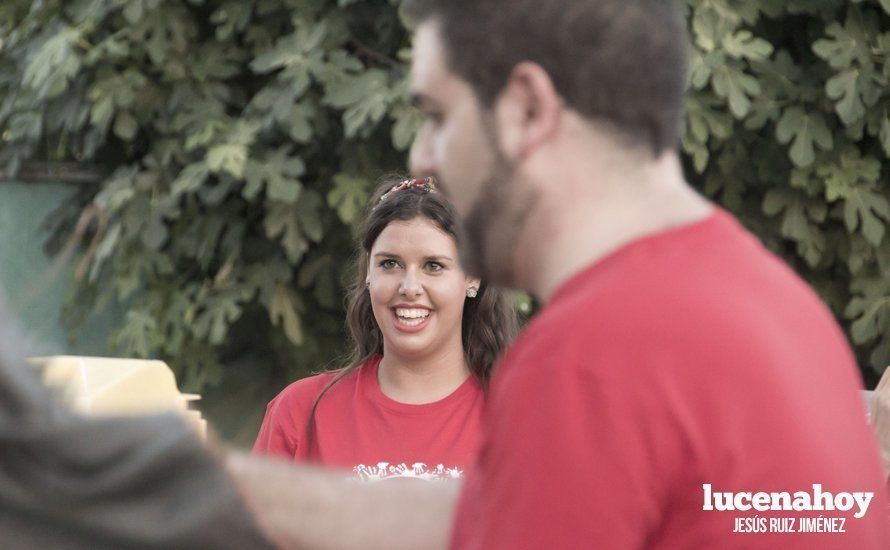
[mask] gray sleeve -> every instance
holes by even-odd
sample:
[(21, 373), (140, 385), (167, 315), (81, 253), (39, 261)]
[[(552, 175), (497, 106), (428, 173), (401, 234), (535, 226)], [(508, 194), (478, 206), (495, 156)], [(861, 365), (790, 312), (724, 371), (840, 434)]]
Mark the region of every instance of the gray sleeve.
[(268, 548), (269, 544), (256, 529), (227, 473), (184, 424), (175, 415), (96, 420), (79, 417), (58, 405), (33, 371), (16, 351), (22, 344), (10, 322), (4, 318), (0, 302), (0, 548)]

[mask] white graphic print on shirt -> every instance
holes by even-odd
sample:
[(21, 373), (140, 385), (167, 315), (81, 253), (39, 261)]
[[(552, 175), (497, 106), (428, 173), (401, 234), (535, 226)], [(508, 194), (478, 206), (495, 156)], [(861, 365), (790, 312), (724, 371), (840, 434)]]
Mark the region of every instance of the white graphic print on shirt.
[(438, 481), (462, 478), (463, 471), (456, 467), (447, 468), (440, 464), (431, 469), (422, 463), (415, 463), (410, 467), (403, 463), (396, 465), (392, 465), (386, 462), (381, 462), (374, 466), (358, 465), (353, 468), (353, 472), (356, 478), (362, 481), (378, 481), (397, 478), (412, 478), (430, 481)]

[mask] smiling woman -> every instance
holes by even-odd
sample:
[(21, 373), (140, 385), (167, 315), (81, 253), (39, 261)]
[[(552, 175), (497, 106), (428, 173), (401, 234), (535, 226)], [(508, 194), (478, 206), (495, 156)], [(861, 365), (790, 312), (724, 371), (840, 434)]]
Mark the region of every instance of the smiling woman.
[(393, 478), (446, 479), (460, 477), (477, 448), (485, 389), (495, 361), (517, 331), (516, 314), (505, 293), (467, 275), (461, 267), (453, 207), (437, 192), (432, 179), (385, 181), (374, 195), (360, 232), (356, 279), (348, 297), (347, 322), (354, 346), (347, 367), (294, 382), (270, 403), (253, 451), (352, 470), (359, 479), (373, 480)]
[[(468, 368), (461, 352), (461, 321), (465, 301), (480, 285), (479, 279), (467, 278), (457, 261), (457, 250), (454, 238), (442, 230), (432, 220), (419, 216), (411, 220), (391, 222), (380, 234), (373, 245), (367, 282), (373, 313), (384, 338), (385, 368), (380, 371), (392, 377), (404, 369), (398, 366), (412, 362), (412, 357), (439, 356), (433, 371), (445, 379), (467, 378)], [(390, 385), (392, 394), (398, 392), (398, 385), (381, 377), (381, 386)], [(431, 400), (435, 395), (417, 395), (406, 399)], [(426, 393), (434, 388), (423, 387), (420, 393)]]

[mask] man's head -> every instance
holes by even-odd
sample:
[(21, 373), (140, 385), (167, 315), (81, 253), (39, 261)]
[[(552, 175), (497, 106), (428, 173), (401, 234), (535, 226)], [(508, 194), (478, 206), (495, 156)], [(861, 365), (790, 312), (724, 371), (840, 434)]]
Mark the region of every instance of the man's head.
[(530, 170), (531, 161), (542, 163), (545, 155), (553, 168), (580, 134), (565, 121), (569, 118), (607, 137), (610, 146), (644, 161), (676, 149), (683, 102), (686, 42), (680, 17), (669, 0), (413, 0), (405, 10), (417, 28), (411, 79), (416, 104), (429, 116), (412, 149), (412, 169), (420, 175), (436, 175), (463, 219), (466, 269), (501, 284), (514, 284), (516, 239), (541, 194), (548, 192), (540, 170)]

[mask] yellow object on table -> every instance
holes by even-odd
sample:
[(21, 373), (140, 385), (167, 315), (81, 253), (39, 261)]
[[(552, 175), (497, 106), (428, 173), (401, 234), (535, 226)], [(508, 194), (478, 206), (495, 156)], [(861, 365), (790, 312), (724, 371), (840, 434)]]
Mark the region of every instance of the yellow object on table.
[(62, 399), (76, 412), (87, 415), (107, 416), (135, 415), (168, 412), (179, 412), (196, 430), (201, 437), (206, 437), (206, 422), (199, 411), (190, 409), (188, 403), (201, 399), (199, 395), (183, 394), (178, 391), (173, 373), (166, 363), (156, 360), (127, 359), (71, 356), (34, 357), (28, 361), (41, 370), (45, 382), (60, 392)]

